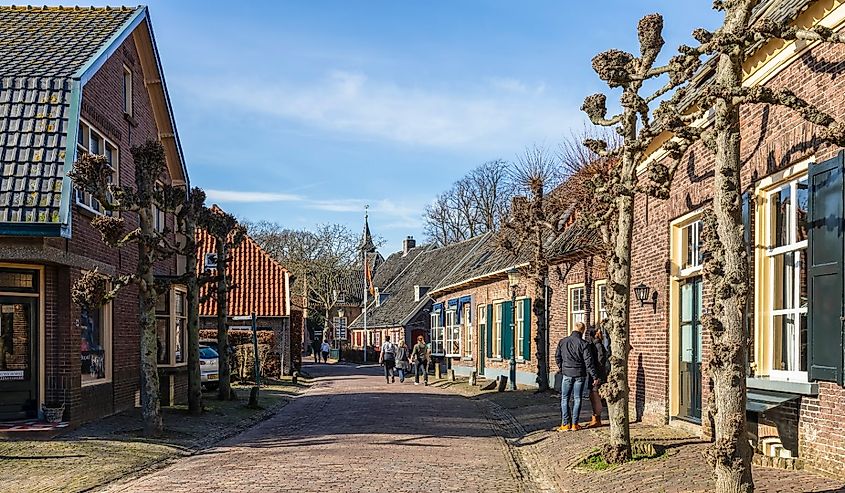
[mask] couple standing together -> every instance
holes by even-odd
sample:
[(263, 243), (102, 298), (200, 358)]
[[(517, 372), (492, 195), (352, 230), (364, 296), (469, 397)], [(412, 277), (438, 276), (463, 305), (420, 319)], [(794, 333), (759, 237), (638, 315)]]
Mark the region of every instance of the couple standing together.
[(423, 336), (418, 336), (417, 341), (410, 353), (404, 340), (401, 340), (398, 347), (390, 341), (390, 337), (386, 335), (385, 340), (381, 347), (379, 362), (384, 368), (385, 376), (387, 383), (391, 383), (395, 382), (395, 374), (394, 370), (399, 373), (400, 383), (404, 382), (406, 372), (410, 371), (412, 363), (415, 368), (415, 385), (419, 384), (420, 376), (424, 376), (424, 384), (428, 386), (428, 363), (430, 359), (430, 351), (424, 340)]
[[(556, 361), (562, 375), (561, 394), (561, 405), (562, 419), (559, 431), (575, 431), (582, 428), (578, 423), (582, 398), (586, 387), (592, 405), (593, 415), (588, 427), (601, 426), (602, 401), (598, 391), (600, 385), (606, 381), (609, 370), (608, 353), (605, 343), (606, 337), (601, 328), (587, 334), (584, 322), (577, 322), (570, 335), (560, 340), (556, 353)], [(569, 403), (571, 399), (573, 403), (571, 413)]]

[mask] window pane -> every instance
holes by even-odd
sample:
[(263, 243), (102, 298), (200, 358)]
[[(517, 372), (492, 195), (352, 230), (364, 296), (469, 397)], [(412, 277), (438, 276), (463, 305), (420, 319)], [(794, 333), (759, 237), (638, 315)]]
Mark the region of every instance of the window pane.
[(796, 193), (795, 197), (796, 209), (796, 242), (804, 241), (808, 239), (807, 232), (807, 222), (809, 206), (809, 189), (807, 177), (806, 177), (799, 180), (796, 184)]
[(101, 141), (99, 135), (92, 131), (90, 137), (89, 152), (92, 154), (97, 155), (101, 154), (102, 150)]
[(185, 323), (185, 318), (176, 318), (176, 323), (175, 344), (176, 342), (175, 352), (176, 362), (181, 363), (185, 361), (185, 353), (184, 349), (186, 345), (185, 336), (186, 338)]
[(105, 356), (102, 309), (89, 310), (83, 309), (80, 316), (81, 334), (81, 377), (83, 382), (101, 379), (105, 378), (106, 374), (105, 365)]
[(170, 341), (169, 336), (169, 318), (165, 317), (158, 317), (156, 320), (157, 346), (157, 359), (159, 364), (169, 364), (169, 345)]
[(773, 309), (777, 310), (797, 308), (795, 286), (796, 276), (800, 274), (801, 267), (800, 263), (795, 261), (800, 257), (800, 252), (791, 252), (775, 256), (772, 258), (774, 265), (774, 286)]
[(806, 355), (807, 333), (806, 314), (787, 314), (773, 317), (774, 334), (773, 343), (773, 369), (787, 371), (806, 371)]
[(104, 154), (106, 158), (106, 160), (109, 164), (113, 164), (113, 149), (110, 145), (106, 145)]
[(157, 300), (156, 307), (156, 313), (163, 315), (169, 315), (169, 291), (164, 293), (160, 294)]
[(33, 291), (35, 288), (35, 274), (33, 273), (22, 271), (0, 271), (0, 289), (8, 289), (16, 291)]
[(186, 312), (185, 308), (186, 300), (186, 294), (180, 291), (176, 291), (176, 303), (175, 310), (177, 316), (184, 316)]
[(32, 305), (28, 303), (6, 303), (0, 305), (0, 368), (4, 373), (3, 379), (7, 381), (28, 381), (31, 377), (31, 333), (33, 318)]
[(773, 216), (773, 247), (784, 246), (790, 244), (790, 239), (789, 232), (791, 227), (790, 200), (790, 186), (787, 185), (778, 192), (773, 193), (771, 196), (772, 218)]
[(78, 144), (84, 147), (86, 146), (87, 142), (87, 134), (86, 136), (87, 127), (83, 124), (81, 123), (79, 124), (77, 140)]

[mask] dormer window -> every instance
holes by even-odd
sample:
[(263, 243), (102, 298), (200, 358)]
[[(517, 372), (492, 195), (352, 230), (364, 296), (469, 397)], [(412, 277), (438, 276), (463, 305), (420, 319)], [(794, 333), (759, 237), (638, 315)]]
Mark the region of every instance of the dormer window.
[[(80, 157), (84, 152), (95, 155), (104, 155), (112, 171), (109, 181), (111, 183), (116, 183), (118, 179), (117, 169), (118, 159), (118, 151), (117, 146), (83, 120), (80, 120), (77, 139), (77, 153)], [(99, 202), (92, 196), (88, 193), (76, 188), (76, 203), (81, 207), (91, 212), (98, 214), (106, 214)]]
[(133, 105), (132, 82), (132, 70), (125, 66), (123, 68), (123, 110), (126, 115), (133, 116)]

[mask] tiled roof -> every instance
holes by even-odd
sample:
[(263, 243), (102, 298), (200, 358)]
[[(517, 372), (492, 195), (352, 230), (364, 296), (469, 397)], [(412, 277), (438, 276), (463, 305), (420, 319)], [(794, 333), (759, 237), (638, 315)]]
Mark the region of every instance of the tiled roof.
[[(227, 267), (228, 280), (236, 286), (228, 295), (228, 308), (230, 316), (243, 316), (253, 314), (264, 317), (277, 317), (286, 316), (286, 294), (285, 277), (286, 269), (258, 246), (259, 245), (247, 235), (240, 244), (230, 252), (230, 261)], [(217, 250), (214, 238), (204, 230), (198, 230), (197, 236), (199, 268), (202, 269), (206, 253), (213, 253)], [(217, 311), (216, 299), (210, 299), (200, 306), (200, 316), (216, 316)]]
[(0, 5), (0, 173), (0, 222), (54, 224), (62, 222), (60, 215), (68, 133), (76, 128), (76, 121), (71, 121), (73, 110), (72, 84), (80, 71), (99, 53), (140, 9), (117, 8), (12, 7)]
[(65, 155), (70, 94), (70, 83), (67, 79), (55, 78), (19, 78), (5, 77), (0, 80), (0, 182), (0, 222), (21, 222), (58, 223)]
[(429, 247), (416, 247), (409, 250), (407, 254), (402, 251), (396, 252), (390, 255), (382, 264), (378, 266), (373, 277), (373, 285), (382, 291), (395, 280), (398, 275), (421, 253)]
[(4, 75), (35, 77), (71, 77), (93, 57), (132, 15), (136, 9), (123, 7), (109, 8), (2, 6), (0, 10), (0, 71)]
[[(477, 237), (461, 242), (437, 248), (429, 247), (420, 247), (421, 252), (413, 258), (388, 286), (381, 288), (379, 293), (389, 295), (378, 307), (371, 304), (368, 308), (368, 328), (401, 326), (405, 324), (430, 301), (428, 294), (416, 302), (414, 290), (415, 285), (431, 287), (438, 285), (444, 277), (448, 276), (462, 265), (466, 258), (483, 242), (486, 235)], [(353, 328), (363, 328), (363, 317), (359, 317), (349, 326)]]

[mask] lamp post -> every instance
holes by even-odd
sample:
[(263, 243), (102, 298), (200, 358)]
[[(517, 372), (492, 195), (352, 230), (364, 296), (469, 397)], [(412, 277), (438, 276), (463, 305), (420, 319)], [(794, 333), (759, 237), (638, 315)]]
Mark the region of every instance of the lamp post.
[(515, 267), (507, 271), (509, 285), (511, 292), (511, 306), (512, 310), (511, 317), (511, 331), (512, 341), (510, 359), (510, 373), (509, 377), (510, 381), (510, 390), (517, 391), (516, 380), (516, 344), (517, 340), (516, 335), (516, 292), (519, 282), (519, 272)]

